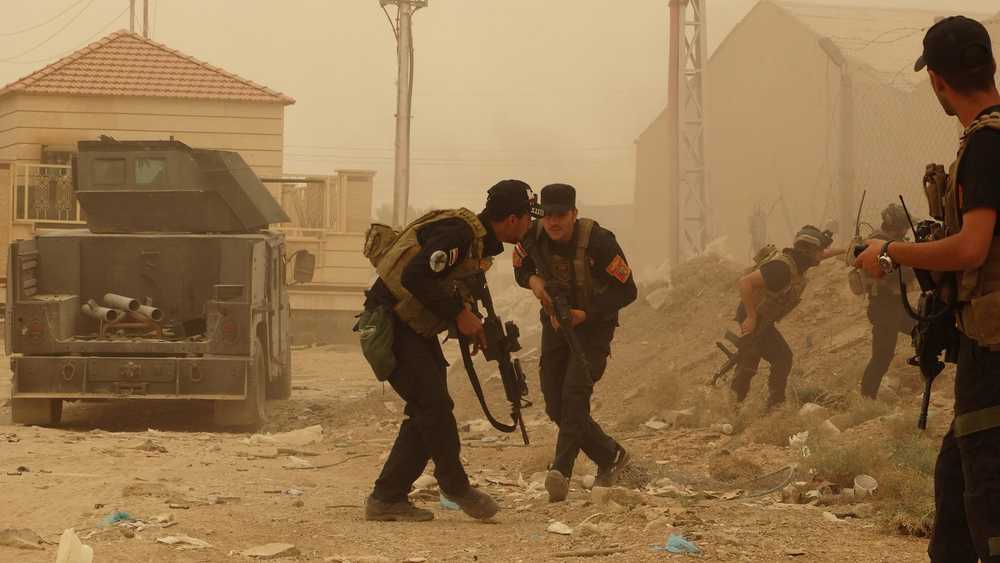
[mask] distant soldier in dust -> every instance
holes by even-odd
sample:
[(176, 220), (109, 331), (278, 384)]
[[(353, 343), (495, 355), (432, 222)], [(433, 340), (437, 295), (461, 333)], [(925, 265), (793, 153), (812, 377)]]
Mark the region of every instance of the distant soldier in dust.
[[(851, 286), (854, 293), (868, 295), (868, 318), (872, 324), (872, 354), (861, 380), (861, 396), (876, 399), (883, 378), (886, 373), (895, 354), (897, 341), (899, 334), (910, 334), (915, 322), (907, 313), (902, 304), (899, 280), (894, 276), (877, 279), (870, 276), (858, 268), (851, 273)], [(880, 228), (872, 234), (870, 238), (901, 241), (906, 239), (909, 222), (904, 210), (900, 204), (890, 204), (881, 212), (882, 222)], [(904, 282), (909, 283), (913, 277), (912, 269), (903, 269)]]

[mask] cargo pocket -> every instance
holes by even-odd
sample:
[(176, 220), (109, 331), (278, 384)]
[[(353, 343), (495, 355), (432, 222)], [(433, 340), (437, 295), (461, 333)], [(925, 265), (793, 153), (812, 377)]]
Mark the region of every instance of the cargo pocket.
[(359, 316), (354, 330), (358, 333), (363, 354), (379, 381), (387, 381), (396, 369), (396, 359), (393, 349), (395, 324), (393, 316), (385, 306), (379, 306), (371, 310), (365, 310)]

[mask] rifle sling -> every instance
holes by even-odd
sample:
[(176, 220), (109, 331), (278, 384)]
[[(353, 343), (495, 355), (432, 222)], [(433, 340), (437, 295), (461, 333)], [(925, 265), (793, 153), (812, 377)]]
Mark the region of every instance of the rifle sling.
[(514, 425), (505, 424), (497, 420), (492, 414), (486, 402), (482, 386), (475, 369), (471, 354), (469, 350), (469, 343), (467, 338), (459, 332), (459, 347), (461, 352), (463, 363), (471, 384), (483, 411), (488, 421), (498, 430), (505, 433), (513, 433), (517, 428), (518, 420), (514, 420)]
[(1000, 427), (1000, 406), (995, 406), (974, 411), (956, 416), (954, 422), (954, 433), (957, 438), (963, 437), (978, 432)]

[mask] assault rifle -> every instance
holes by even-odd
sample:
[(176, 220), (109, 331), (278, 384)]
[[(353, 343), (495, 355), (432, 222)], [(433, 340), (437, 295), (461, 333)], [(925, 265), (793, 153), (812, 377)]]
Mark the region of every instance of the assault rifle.
[(559, 287), (555, 284), (549, 283), (552, 279), (546, 263), (542, 260), (536, 245), (532, 245), (528, 253), (535, 267), (535, 273), (544, 280), (546, 291), (550, 298), (552, 306), (551, 312), (559, 323), (559, 330), (563, 335), (572, 354), (576, 357), (578, 362), (588, 377), (592, 376), (590, 363), (583, 347), (573, 327), (569, 296)]
[[(486, 361), (497, 361), (506, 397), (510, 404), (512, 424), (502, 423), (493, 416), (485, 400), (483, 390), (472, 359), (471, 344), (468, 339), (457, 330), (457, 326), (452, 328), (457, 335), (464, 365), (475, 393), (486, 417), (496, 429), (506, 433), (513, 433), (519, 426), (524, 444), (528, 446), (529, 440), (521, 410), (533, 404), (526, 399), (528, 392), (525, 374), (518, 359), (512, 358), (512, 354), (521, 350), (521, 346), (518, 340), (520, 333), (519, 329), (513, 321), (503, 322), (495, 312), (492, 296), (488, 287), (484, 272), (478, 272), (464, 279), (465, 285), (468, 289), (472, 298), (471, 311), (483, 320), (487, 348), (483, 351)], [(484, 317), (479, 308), (480, 302), (486, 313)]]
[(730, 350), (724, 343), (716, 340), (716, 346), (724, 353), (727, 358), (725, 362), (715, 373), (711, 382), (713, 386), (730, 371), (736, 368), (741, 360), (756, 346), (756, 341), (765, 328), (765, 326), (758, 325), (750, 335), (738, 336), (733, 332), (726, 330), (724, 338), (728, 341), (735, 347), (735, 351)]

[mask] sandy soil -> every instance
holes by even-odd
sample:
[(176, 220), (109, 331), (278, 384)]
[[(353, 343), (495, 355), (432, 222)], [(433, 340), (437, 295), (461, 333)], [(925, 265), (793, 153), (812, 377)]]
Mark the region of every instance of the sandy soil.
[[(0, 408), (0, 489), (4, 503), (0, 528), (30, 528), (52, 543), (70, 526), (96, 551), (96, 561), (206, 562), (244, 559), (238, 552), (270, 541), (295, 544), (301, 554), (288, 560), (315, 561), (355, 560), (498, 561), (585, 560), (554, 558), (562, 552), (621, 546), (629, 550), (610, 556), (613, 561), (656, 561), (682, 557), (652, 550), (672, 532), (684, 533), (705, 552), (705, 560), (774, 562), (783, 560), (878, 562), (924, 561), (925, 541), (885, 534), (871, 519), (825, 520), (820, 507), (780, 504), (776, 493), (749, 499), (645, 497), (646, 506), (623, 509), (592, 505), (589, 493), (578, 486), (567, 503), (549, 504), (543, 490), (521, 484), (543, 468), (553, 446), (554, 426), (543, 420), (540, 406), (530, 408), (528, 419), (533, 441), (529, 447), (493, 431), (463, 433), (463, 454), (476, 483), (499, 499), (503, 509), (495, 523), (479, 523), (439, 506), (432, 491), (417, 502), (436, 511), (434, 522), (409, 524), (364, 522), (361, 506), (396, 430), (401, 405), (392, 391), (375, 382), (356, 349), (324, 348), (295, 352), (296, 379), (293, 400), (272, 403), (268, 431), (277, 432), (323, 424), (323, 442), (301, 448), (320, 455), (304, 458), (324, 469), (286, 469), (287, 456), (241, 443), (250, 435), (218, 432), (208, 425), (209, 412), (205, 405), (133, 402), (67, 405), (62, 429), (10, 426), (9, 407)], [(619, 434), (641, 461), (680, 482), (705, 470), (706, 460), (726, 447), (727, 437), (703, 428), (648, 433), (635, 428)], [(54, 562), (55, 544), (39, 552), (0, 547), (0, 561)], [(477, 418), (469, 385), (453, 372), (453, 389), (461, 420)], [(121, 526), (102, 526), (101, 521), (119, 509), (148, 524), (127, 538)], [(209, 542), (210, 548), (184, 550), (155, 542), (159, 537), (184, 535)], [(565, 537), (545, 531), (553, 520), (577, 529)], [(149, 522), (153, 516), (170, 513), (177, 524), (165, 529)], [(780, 448), (754, 450), (763, 462), (780, 453)], [(8, 377), (0, 377), (0, 396), (8, 396)], [(608, 374), (625, 367), (616, 355)], [(163, 451), (136, 449), (149, 441)], [(579, 473), (593, 472), (592, 466), (581, 460)], [(596, 525), (582, 534), (584, 520)], [(600, 409), (610, 419), (616, 409)]]

